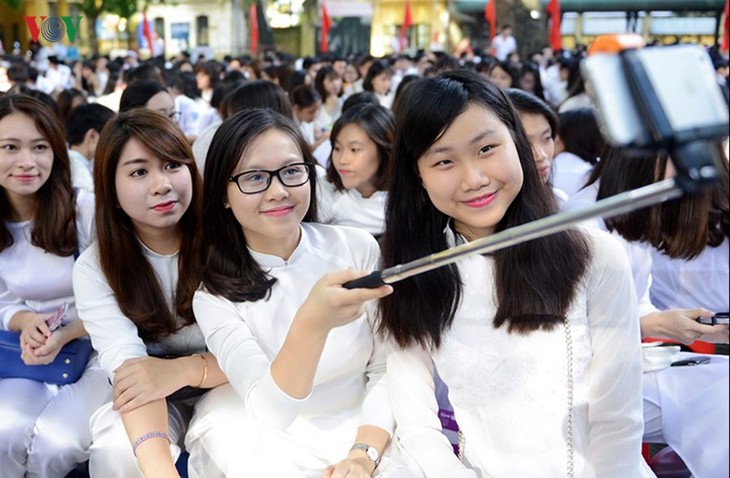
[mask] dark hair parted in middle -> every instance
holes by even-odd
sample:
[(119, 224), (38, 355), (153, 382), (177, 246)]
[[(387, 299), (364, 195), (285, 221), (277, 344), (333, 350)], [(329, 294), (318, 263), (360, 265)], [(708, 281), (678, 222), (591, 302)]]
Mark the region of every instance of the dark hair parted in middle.
[[(56, 114), (43, 102), (33, 97), (21, 94), (7, 94), (0, 97), (0, 120), (14, 114), (21, 114), (30, 118), (49, 145), (54, 154), (52, 167), (49, 177), (35, 194), (34, 215), (30, 242), (45, 251), (64, 257), (73, 255), (78, 249), (78, 241), (76, 225), (76, 205), (72, 185), (70, 161), (66, 147), (63, 129)], [(7, 193), (0, 186), (0, 253), (13, 244), (13, 237), (5, 222), (10, 219), (11, 208)]]
[[(102, 131), (95, 155), (94, 180), (96, 199), (95, 217), (101, 268), (111, 287), (121, 310), (137, 327), (143, 341), (155, 341), (193, 323), (192, 297), (200, 282), (197, 265), (200, 231), (200, 204), (202, 180), (195, 164), (190, 146), (177, 124), (160, 113), (142, 108), (136, 108), (119, 115), (108, 122)], [(178, 260), (179, 276), (174, 298), (174, 311), (169, 310), (154, 270), (145, 258), (131, 219), (119, 206), (115, 177), (123, 149), (132, 139), (162, 161), (183, 164), (189, 169), (192, 183), (192, 200), (178, 225), (182, 234)], [(175, 314), (182, 318), (182, 324), (176, 319)]]
[[(290, 137), (299, 148), (304, 162), (312, 164), (312, 171), (316, 162), (298, 128), (292, 119), (272, 110), (257, 108), (238, 112), (223, 122), (214, 135), (205, 163), (204, 199), (203, 203), (204, 257), (202, 267), (202, 283), (210, 293), (224, 297), (234, 302), (256, 301), (266, 297), (276, 280), (268, 275), (253, 258), (248, 250), (242, 228), (230, 208), (225, 207), (230, 178), (248, 146), (259, 136), (272, 129), (282, 132)], [(309, 174), (310, 191), (310, 205), (302, 221), (317, 222), (316, 199), (316, 173)]]
[[(379, 165), (372, 182), (373, 187), (379, 191), (386, 191), (388, 187), (388, 177), (394, 129), (394, 117), (391, 111), (378, 104), (363, 104), (354, 106), (343, 113), (334, 124), (330, 137), (333, 151), (338, 137), (343, 128), (351, 124), (359, 126), (376, 145)], [(344, 187), (342, 180), (332, 160), (331, 153), (328, 162), (326, 177), (329, 182), (333, 183), (338, 191), (342, 191)]]
[(380, 59), (374, 61), (370, 66), (363, 81), (363, 89), (366, 91), (373, 91), (373, 79), (380, 75), (384, 73), (391, 75), (392, 71), (389, 64), (387, 60)]
[[(317, 72), (314, 83), (314, 87), (317, 92), (321, 97), (323, 101), (329, 96), (324, 85), (325, 79), (340, 79), (339, 75), (334, 69), (331, 65), (323, 65)], [(342, 87), (336, 96), (342, 96), (343, 90)]]
[[(390, 195), (387, 207), (383, 251), (384, 266), (389, 268), (448, 248), (445, 230), (451, 219), (432, 204), (418, 174), (418, 161), (459, 116), (471, 106), (483, 107), (505, 125), (514, 141), (524, 178), (522, 187), (494, 229), (495, 233), (553, 214), (557, 209), (552, 195), (542, 182), (534, 162), (530, 146), (516, 111), (504, 92), (495, 84), (476, 73), (467, 71), (450, 71), (436, 77), (417, 80), (410, 84), (395, 113), (396, 121)], [(587, 267), (590, 255), (588, 243), (581, 233), (572, 229), (493, 253), (496, 291), (484, 290), (484, 294), (495, 294), (498, 309), (492, 323), (497, 327), (507, 324), (509, 332), (526, 333), (540, 329), (551, 329), (565, 319), (570, 303)], [(439, 347), (443, 333), (450, 327), (460, 302), (462, 283), (457, 268), (451, 265), (394, 284), (395, 293), (380, 300), (382, 327), (401, 347), (417, 343)]]

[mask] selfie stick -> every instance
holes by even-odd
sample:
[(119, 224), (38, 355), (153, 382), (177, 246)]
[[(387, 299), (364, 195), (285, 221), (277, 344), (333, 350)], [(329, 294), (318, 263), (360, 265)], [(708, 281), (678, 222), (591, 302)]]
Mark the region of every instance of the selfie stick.
[(407, 263), (376, 271), (364, 277), (345, 283), (344, 287), (348, 289), (361, 288), (374, 288), (393, 283), (455, 262), (464, 257), (474, 254), (486, 254), (565, 230), (583, 221), (600, 216), (606, 218), (626, 213), (644, 207), (657, 204), (681, 196), (683, 191), (674, 179), (667, 179), (662, 181), (598, 201), (590, 206), (572, 211), (566, 211), (502, 231)]
[[(343, 284), (346, 289), (363, 288), (374, 288), (393, 283), (455, 262), (471, 254), (486, 254), (565, 230), (585, 220), (597, 217), (608, 218), (679, 197), (685, 192), (693, 192), (716, 182), (719, 178), (715, 165), (718, 161), (706, 136), (693, 141), (691, 137), (675, 138), (671, 141), (666, 141), (674, 134), (644, 69), (635, 58), (634, 52), (643, 45), (643, 41), (635, 35), (608, 36), (603, 42), (595, 42), (594, 49), (598, 52), (622, 53), (624, 69), (628, 77), (632, 95), (639, 104), (641, 115), (651, 129), (651, 144), (658, 149), (669, 150), (677, 171), (676, 179), (668, 179), (640, 188), (603, 199), (583, 209), (563, 212), (493, 234), (407, 263), (376, 271), (364, 277)], [(726, 136), (726, 125), (711, 134)]]

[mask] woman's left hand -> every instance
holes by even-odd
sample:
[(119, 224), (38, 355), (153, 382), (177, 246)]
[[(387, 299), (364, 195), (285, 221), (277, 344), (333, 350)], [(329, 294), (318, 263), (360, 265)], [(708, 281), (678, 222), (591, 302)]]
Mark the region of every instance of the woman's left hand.
[(713, 343), (728, 344), (730, 341), (730, 330), (727, 324), (718, 324), (711, 327), (711, 332), (701, 335), (697, 340)]
[(323, 472), (323, 478), (371, 478), (375, 469), (374, 463), (366, 458), (361, 458), (348, 458), (343, 460), (335, 465), (328, 466)]
[(46, 338), (45, 343), (38, 347), (31, 347), (30, 344), (21, 342), (22, 346), (22, 352), (21, 357), (26, 365), (46, 365), (53, 362), (61, 349), (68, 341), (59, 330), (52, 333)]
[(178, 370), (178, 361), (151, 357), (141, 357), (127, 360), (114, 371), (113, 389), (114, 393), (113, 408), (121, 412), (127, 412), (135, 409), (150, 402), (164, 398), (186, 385), (183, 373)]

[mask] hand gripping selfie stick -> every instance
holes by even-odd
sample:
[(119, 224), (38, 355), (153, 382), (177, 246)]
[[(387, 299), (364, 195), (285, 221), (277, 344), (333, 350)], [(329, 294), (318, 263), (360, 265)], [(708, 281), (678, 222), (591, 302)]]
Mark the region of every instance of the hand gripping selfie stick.
[[(407, 263), (376, 271), (368, 275), (344, 284), (344, 288), (374, 288), (393, 283), (455, 262), (471, 254), (486, 254), (565, 230), (585, 220), (597, 217), (609, 218), (679, 197), (685, 192), (694, 192), (719, 180), (716, 164), (723, 159), (718, 157), (711, 143), (727, 136), (728, 128), (727, 105), (715, 86), (716, 97), (709, 92), (712, 106), (724, 112), (714, 124), (686, 125), (677, 126), (671, 120), (676, 111), (666, 111), (667, 103), (662, 103), (661, 92), (657, 93), (654, 83), (658, 80), (651, 77), (651, 55), (643, 60), (635, 54), (642, 45), (640, 37), (632, 35), (599, 37), (591, 48), (591, 54), (612, 55), (611, 61), (617, 64), (622, 71), (614, 80), (630, 93), (637, 110), (625, 112), (618, 120), (624, 121), (627, 115), (635, 114), (639, 119), (638, 127), (647, 129), (636, 133), (640, 135), (622, 144), (606, 131), (612, 118), (599, 110), (602, 130), (612, 144), (634, 149), (653, 150), (665, 149), (669, 151), (677, 172), (676, 178), (668, 179), (601, 200), (583, 209), (563, 212), (493, 234)], [(689, 54), (704, 61), (694, 49), (690, 52), (684, 47), (662, 47), (663, 56), (671, 49), (685, 48), (679, 55)], [(597, 103), (617, 100), (598, 96)], [(591, 79), (589, 58), (584, 70)], [(597, 96), (607, 92), (593, 91)], [(606, 61), (608, 57), (604, 57), (599, 61)]]

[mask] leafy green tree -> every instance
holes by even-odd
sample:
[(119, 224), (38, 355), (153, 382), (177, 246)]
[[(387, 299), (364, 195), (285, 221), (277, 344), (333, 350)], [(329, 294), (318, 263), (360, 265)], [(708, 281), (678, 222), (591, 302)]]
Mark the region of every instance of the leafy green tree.
[(127, 37), (127, 48), (132, 49), (132, 36), (130, 28), (131, 28), (131, 17), (138, 11), (136, 0), (106, 0), (106, 11), (117, 15), (126, 20), (126, 25), (125, 30)]
[(0, 0), (0, 3), (3, 3), (7, 5), (11, 8), (15, 10), (20, 10), (23, 0)]
[(80, 11), (84, 14), (86, 22), (90, 49), (92, 53), (99, 52), (98, 44), (98, 40), (96, 32), (96, 23), (102, 12), (107, 11), (107, 4), (108, 0), (83, 0), (80, 4)]

